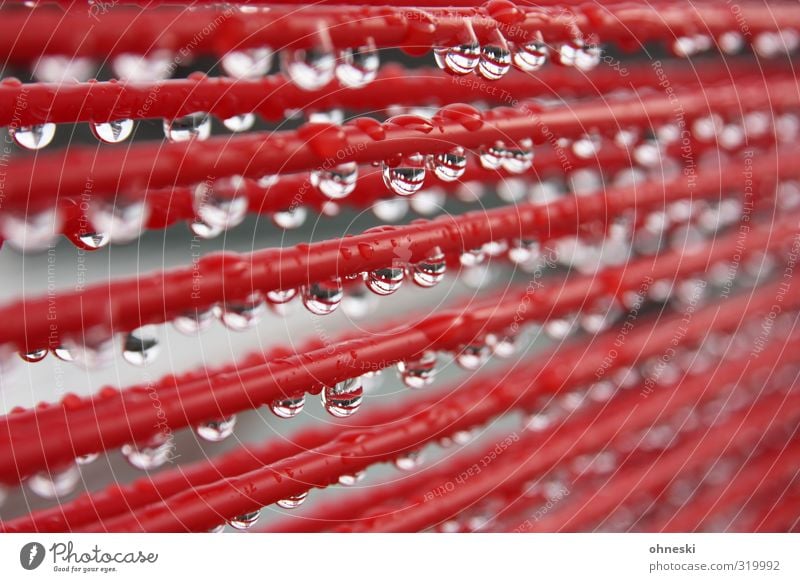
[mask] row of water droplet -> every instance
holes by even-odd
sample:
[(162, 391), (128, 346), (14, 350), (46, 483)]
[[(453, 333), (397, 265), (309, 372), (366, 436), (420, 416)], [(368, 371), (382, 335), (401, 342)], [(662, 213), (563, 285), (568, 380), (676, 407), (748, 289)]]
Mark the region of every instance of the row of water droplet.
[(489, 81), (498, 80), (510, 71), (512, 65), (524, 72), (533, 72), (542, 68), (549, 58), (557, 59), (560, 64), (586, 71), (593, 69), (601, 62), (602, 50), (595, 42), (589, 42), (579, 37), (563, 44), (555, 50), (551, 50), (541, 39), (518, 45), (511, 44), (496, 30), (495, 41), (482, 45), (475, 39), (462, 44), (450, 47), (434, 47), (434, 59), (439, 68), (454, 75), (465, 75), (475, 72)]

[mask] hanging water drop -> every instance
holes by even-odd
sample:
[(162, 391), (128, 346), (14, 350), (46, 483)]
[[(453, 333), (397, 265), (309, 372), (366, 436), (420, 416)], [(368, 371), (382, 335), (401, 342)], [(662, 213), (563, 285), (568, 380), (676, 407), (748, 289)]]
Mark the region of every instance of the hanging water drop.
[(251, 113), (244, 113), (244, 114), (232, 116), (223, 120), (223, 125), (229, 130), (235, 133), (246, 131), (252, 128), (256, 120), (255, 114)]
[(127, 53), (120, 54), (113, 59), (112, 66), (115, 74), (120, 80), (141, 83), (151, 83), (163, 80), (170, 76), (174, 68), (173, 61), (169, 51), (157, 51), (149, 55), (143, 55)]
[(232, 435), (236, 424), (236, 415), (228, 416), (230, 417), (207, 421), (201, 424), (196, 427), (196, 432), (199, 437), (209, 442), (220, 442)]
[(82, 246), (89, 250), (97, 250), (106, 246), (110, 241), (110, 237), (107, 233), (99, 232), (93, 232), (89, 233), (78, 234), (78, 240)]
[[(223, 231), (241, 224), (247, 214), (249, 202), (245, 192), (244, 180), (240, 175), (217, 179), (213, 183), (203, 182), (196, 187), (194, 192), (193, 205), (196, 216), (200, 223), (206, 225), (213, 231)], [(202, 236), (194, 227), (195, 233)]]
[(445, 182), (452, 182), (458, 180), (465, 173), (467, 165), (467, 159), (464, 148), (458, 146), (448, 151), (432, 155), (429, 159), (429, 165), (435, 176)]
[(183, 315), (176, 317), (173, 321), (173, 326), (182, 334), (191, 336), (199, 333), (207, 329), (211, 324), (214, 318), (214, 314), (213, 309), (206, 309), (204, 310), (198, 309), (194, 311), (186, 311)]
[(259, 519), (261, 511), (256, 511), (240, 515), (228, 520), (228, 525), (238, 530), (246, 530), (253, 527)]
[(462, 266), (469, 268), (476, 267), (484, 263), (487, 255), (483, 248), (479, 248), (466, 251), (460, 255), (459, 259)]
[(173, 445), (171, 441), (162, 435), (152, 439), (146, 444), (140, 445), (128, 444), (121, 446), (121, 452), (125, 457), (129, 464), (138, 469), (147, 471), (152, 470), (161, 466), (169, 460)]
[(289, 49), (281, 52), (281, 70), (298, 88), (308, 91), (312, 91), (322, 88), (333, 79), (336, 62), (334, 53), (326, 48), (319, 47), (304, 49)]
[(421, 451), (410, 451), (398, 456), (394, 461), (394, 465), (399, 469), (403, 471), (413, 471), (421, 465), (423, 461), (423, 457)]
[(516, 174), (524, 173), (532, 167), (534, 157), (532, 140), (526, 138), (518, 141), (517, 145), (508, 146), (503, 148), (503, 155), (500, 161), (500, 166), (509, 173)]
[(56, 126), (53, 122), (38, 125), (15, 127), (8, 127), (9, 133), (13, 139), (19, 146), (29, 150), (38, 150), (43, 148), (50, 144), (55, 136)]
[(495, 38), (491, 44), (487, 44), (481, 47), (479, 64), (478, 65), (478, 73), (486, 79), (492, 81), (502, 78), (510, 70), (512, 59), (511, 54), (507, 42), (500, 32), (496, 30), (494, 34)]
[(73, 464), (66, 469), (59, 471), (37, 473), (30, 477), (27, 483), (30, 490), (40, 497), (47, 499), (56, 499), (68, 495), (73, 491), (80, 481), (81, 477), (77, 465)]
[(310, 178), (311, 184), (318, 189), (325, 196), (333, 200), (343, 199), (353, 192), (357, 184), (358, 172), (358, 166), (356, 162), (347, 162), (328, 169), (319, 169), (312, 172)]
[(207, 139), (211, 133), (211, 118), (207, 113), (201, 112), (196, 112), (180, 118), (169, 121), (165, 119), (163, 123), (164, 132), (167, 139), (172, 142), (186, 142), (195, 139), (202, 141)]
[(105, 143), (114, 144), (125, 141), (133, 132), (134, 124), (133, 120), (128, 119), (105, 122), (91, 124), (91, 128), (92, 132), (97, 139)]
[(377, 295), (384, 296), (392, 294), (400, 288), (403, 282), (405, 275), (405, 269), (401, 266), (394, 266), (376, 269), (368, 273), (365, 283), (368, 289)]
[(103, 337), (87, 337), (84, 341), (78, 342), (71, 339), (65, 339), (63, 345), (55, 350), (54, 353), (59, 359), (72, 362), (87, 370), (98, 369), (108, 366), (113, 361), (114, 351), (114, 342), (107, 338)]
[(145, 200), (135, 201), (116, 201), (94, 200), (90, 203), (87, 215), (94, 229), (98, 232), (107, 234), (110, 242), (117, 244), (123, 244), (138, 238), (145, 229), (151, 212), (149, 204)]
[(516, 47), (513, 56), (513, 62), (516, 67), (525, 72), (531, 72), (539, 70), (546, 62), (548, 55), (548, 50), (546, 45), (540, 41), (534, 41)]
[(285, 290), (271, 290), (266, 293), (266, 298), (270, 303), (275, 304), (283, 304), (287, 303), (293, 299), (297, 294), (297, 289), (292, 288)]
[(26, 353), (22, 352), (19, 354), (22, 359), (27, 362), (32, 363), (38, 362), (45, 358), (48, 352), (48, 350), (44, 348), (40, 349), (36, 349)]
[(514, 239), (511, 244), (508, 252), (508, 256), (511, 261), (516, 264), (521, 264), (530, 262), (539, 258), (541, 251), (540, 243), (536, 240), (518, 239)]
[(221, 62), (222, 67), (226, 74), (239, 79), (257, 79), (266, 75), (269, 71), (272, 65), (273, 53), (271, 49), (267, 47), (260, 47), (228, 52), (222, 57)]
[(280, 228), (288, 230), (300, 228), (305, 222), (307, 215), (307, 211), (305, 207), (300, 206), (284, 211), (275, 212), (272, 216), (273, 223)]
[(146, 325), (135, 330), (129, 333), (125, 336), (123, 347), (123, 358), (128, 362), (134, 365), (140, 366), (144, 366), (154, 361), (157, 357), (160, 349), (158, 328), (154, 325)]
[(82, 83), (87, 81), (95, 74), (96, 68), (95, 64), (91, 59), (74, 56), (50, 55), (43, 55), (33, 66), (32, 74), (39, 82), (56, 84), (71, 83)]
[(445, 256), (439, 247), (434, 247), (425, 258), (412, 266), (413, 281), (417, 285), (424, 288), (429, 288), (438, 284), (445, 276), (447, 264)]
[(456, 356), (456, 362), (463, 370), (474, 371), (480, 369), (488, 360), (491, 354), (489, 347), (485, 343), (481, 344), (464, 345)]
[(599, 46), (591, 42), (587, 43), (582, 38), (576, 38), (561, 46), (559, 53), (561, 63), (567, 66), (573, 66), (579, 70), (586, 71), (593, 69), (599, 64), (602, 57), (602, 52)]
[(506, 148), (502, 142), (498, 141), (493, 144), (482, 149), (479, 154), (480, 165), (487, 170), (496, 170), (500, 169), (506, 156)]
[(307, 491), (280, 500), (275, 503), (279, 506), (284, 509), (293, 509), (298, 507), (304, 503), (308, 495)]
[(287, 419), (296, 417), (303, 410), (305, 403), (305, 393), (284, 398), (280, 398), (272, 401), (269, 406), (272, 413), (281, 418)]
[(435, 380), (437, 357), (435, 351), (425, 351), (420, 356), (407, 360), (398, 362), (397, 367), (398, 373), (404, 385), (413, 389), (421, 389), (431, 384)]
[(348, 487), (353, 486), (362, 481), (366, 476), (366, 471), (362, 470), (363, 471), (358, 471), (352, 474), (346, 474), (340, 475), (338, 479), (338, 483), (343, 486)]
[(15, 213), (7, 212), (0, 219), (0, 228), (3, 238), (9, 245), (22, 252), (36, 252), (45, 250), (53, 245), (62, 225), (62, 217), (55, 206), (35, 214), (27, 215), (19, 215)]
[(99, 453), (87, 453), (89, 454), (80, 455), (75, 458), (75, 462), (79, 465), (87, 465), (92, 463), (99, 458)]
[(339, 305), (343, 296), (343, 289), (341, 280), (337, 278), (311, 284), (303, 289), (303, 305), (312, 313), (318, 315), (326, 315), (332, 313)]
[(363, 400), (363, 387), (360, 377), (348, 379), (338, 383), (332, 387), (326, 386), (321, 393), (321, 397), (322, 403), (328, 413), (336, 417), (342, 418), (349, 417), (357, 411)]
[(409, 196), (415, 193), (421, 189), (424, 183), (426, 175), (426, 169), (425, 156), (415, 152), (415, 154), (397, 156), (391, 160), (387, 160), (382, 163), (382, 174), (385, 185), (393, 192), (401, 196)]
[(478, 65), (481, 58), (481, 46), (476, 42), (469, 42), (471, 43), (462, 44), (449, 48), (437, 47), (434, 51), (434, 55), (438, 66), (447, 72), (457, 75), (465, 75), (473, 72)]
[(244, 331), (257, 325), (261, 320), (266, 311), (266, 303), (263, 294), (259, 292), (254, 292), (243, 300), (226, 302), (222, 307), (220, 318), (223, 324), (229, 329), (235, 331)]
[(491, 334), (487, 336), (487, 344), (491, 350), (493, 355), (505, 359), (512, 357), (516, 352), (516, 345), (515, 338), (510, 335), (499, 335)]
[(374, 80), (380, 67), (380, 61), (379, 54), (374, 43), (370, 38), (369, 44), (353, 49), (346, 49), (341, 52), (340, 62), (336, 67), (335, 72), (336, 76), (342, 85), (346, 87), (355, 88), (363, 87)]

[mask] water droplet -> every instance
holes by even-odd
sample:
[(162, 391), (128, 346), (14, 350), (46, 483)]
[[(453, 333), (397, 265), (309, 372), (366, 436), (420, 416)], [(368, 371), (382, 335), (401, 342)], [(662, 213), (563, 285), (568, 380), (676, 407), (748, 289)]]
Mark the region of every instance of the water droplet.
[(500, 161), (500, 166), (509, 173), (516, 174), (520, 174), (525, 172), (531, 168), (534, 156), (532, 139), (521, 139), (516, 145), (503, 147), (503, 155)]
[(255, 114), (251, 113), (244, 113), (244, 114), (232, 116), (223, 120), (223, 125), (229, 130), (233, 132), (240, 132), (247, 131), (252, 128), (256, 120)]
[(135, 330), (127, 334), (124, 340), (123, 349), (123, 358), (128, 362), (134, 365), (141, 366), (147, 365), (155, 360), (160, 352), (159, 335), (159, 329), (154, 325), (146, 325)]
[(356, 88), (365, 86), (374, 80), (380, 67), (380, 61), (379, 54), (374, 43), (371, 39), (369, 44), (353, 49), (347, 49), (341, 52), (341, 57), (340, 62), (337, 66), (335, 72), (336, 76), (342, 85), (346, 87)]
[(423, 456), (421, 451), (410, 451), (398, 456), (394, 461), (394, 465), (399, 469), (405, 471), (413, 471), (421, 465), (423, 461)]
[(48, 352), (47, 349), (42, 348), (26, 353), (20, 352), (20, 356), (24, 361), (32, 363), (38, 362), (45, 358)]
[(504, 335), (499, 335), (491, 334), (487, 336), (487, 345), (491, 348), (493, 355), (504, 359), (512, 357), (516, 352), (516, 344), (514, 336)]
[(511, 53), (507, 43), (498, 31), (496, 43), (484, 45), (481, 49), (478, 69), (478, 73), (488, 80), (497, 80), (503, 77), (510, 69), (512, 60)]
[(77, 486), (81, 478), (80, 473), (76, 465), (71, 465), (69, 468), (55, 472), (40, 472), (33, 475), (27, 482), (30, 490), (40, 497), (47, 499), (56, 499), (63, 496), (69, 495)]
[(214, 313), (213, 309), (209, 309), (201, 310), (199, 309), (194, 311), (189, 311), (178, 317), (173, 320), (173, 326), (182, 334), (191, 336), (199, 333), (207, 329), (211, 324), (214, 317)]
[(17, 128), (11, 127), (8, 128), (9, 133), (13, 139), (19, 146), (29, 150), (38, 150), (43, 148), (50, 144), (55, 136), (56, 126), (53, 122), (30, 126), (22, 126)]
[(272, 413), (281, 418), (287, 419), (295, 417), (303, 410), (305, 403), (305, 393), (299, 394), (290, 397), (277, 399), (271, 402), (269, 406)]
[(390, 267), (376, 269), (370, 272), (367, 277), (365, 282), (368, 289), (377, 295), (384, 296), (392, 294), (400, 288), (403, 282), (405, 275), (405, 270), (403, 267), (394, 266)]
[(222, 67), (226, 74), (232, 77), (243, 79), (257, 79), (266, 75), (269, 71), (272, 65), (273, 53), (271, 49), (267, 47), (261, 47), (228, 52), (222, 57), (221, 62)]
[(2, 236), (11, 246), (22, 252), (33, 252), (42, 251), (53, 245), (62, 225), (61, 215), (54, 206), (46, 210), (32, 215), (19, 215), (15, 213), (6, 213), (1, 217)]
[(275, 304), (283, 304), (288, 302), (292, 300), (297, 294), (297, 289), (292, 288), (287, 290), (271, 290), (266, 293), (266, 297), (269, 302)]
[(595, 68), (600, 62), (602, 55), (600, 47), (592, 43), (586, 43), (581, 39), (576, 38), (562, 45), (559, 52), (561, 64), (568, 66), (573, 66), (578, 69), (584, 71), (588, 71)]
[(575, 321), (573, 317), (569, 317), (565, 318), (559, 318), (551, 320), (545, 323), (543, 327), (545, 332), (551, 339), (558, 340), (562, 340), (568, 337), (572, 332), (575, 326)]
[(443, 208), (446, 197), (446, 193), (438, 187), (426, 189), (416, 193), (410, 200), (411, 208), (418, 214), (426, 216), (433, 215)]
[(307, 91), (313, 91), (321, 88), (329, 83), (333, 79), (336, 61), (333, 51), (321, 48), (316, 48), (287, 50), (281, 51), (281, 68), (284, 74), (298, 87)]
[(261, 511), (256, 511), (240, 515), (228, 520), (228, 525), (238, 530), (246, 530), (253, 527), (259, 519)]
[(93, 232), (91, 233), (86, 233), (78, 235), (78, 240), (87, 250), (96, 250), (106, 246), (110, 242), (110, 238), (107, 233), (97, 232)]
[(147, 444), (142, 445), (126, 444), (121, 447), (121, 452), (126, 458), (129, 464), (138, 469), (148, 471), (160, 467), (169, 460), (173, 445), (170, 440), (163, 436), (160, 436), (153, 439)]
[(606, 330), (612, 327), (617, 320), (622, 314), (622, 310), (617, 301), (612, 298), (605, 298), (594, 303), (591, 308), (580, 316), (581, 327), (588, 333), (598, 333)]
[(287, 230), (300, 228), (305, 222), (307, 215), (307, 211), (305, 207), (300, 206), (284, 211), (275, 212), (272, 216), (273, 223), (279, 227)]
[(348, 474), (340, 475), (338, 479), (339, 484), (346, 487), (353, 486), (362, 481), (366, 476), (366, 471), (362, 470), (363, 471), (358, 471), (352, 474)]
[(90, 204), (88, 212), (89, 220), (96, 231), (108, 235), (110, 242), (118, 244), (123, 244), (138, 238), (146, 228), (146, 224), (150, 216), (150, 205), (144, 200), (130, 202), (118, 201), (93, 200)]
[(223, 231), (241, 224), (247, 214), (249, 202), (244, 190), (244, 180), (240, 175), (218, 179), (211, 184), (204, 182), (198, 185), (194, 192), (193, 205), (197, 220), (192, 226), (192, 230), (199, 236), (210, 239), (209, 235)]
[(402, 198), (393, 197), (375, 202), (372, 207), (373, 214), (382, 221), (387, 222), (398, 222), (407, 214), (409, 206), (408, 202)]
[(304, 503), (308, 495), (307, 491), (296, 495), (285, 498), (276, 502), (278, 506), (284, 509), (293, 509), (298, 507)]
[(445, 182), (452, 182), (458, 180), (465, 173), (467, 165), (467, 159), (464, 148), (459, 146), (454, 148), (449, 151), (432, 155), (429, 159), (429, 165), (436, 177)]
[(42, 56), (35, 64), (32, 72), (34, 77), (39, 81), (45, 83), (64, 83), (87, 82), (95, 73), (96, 69), (95, 65), (91, 59), (73, 56), (51, 55), (46, 56)]
[(511, 261), (516, 264), (526, 263), (537, 259), (541, 253), (541, 247), (539, 242), (535, 240), (518, 239), (514, 239), (511, 244), (508, 252), (508, 256)]
[(542, 42), (538, 41), (534, 41), (526, 44), (517, 46), (513, 56), (513, 62), (516, 67), (525, 72), (531, 72), (539, 70), (546, 62), (548, 55), (548, 50), (546, 45)]
[(347, 162), (328, 169), (320, 169), (311, 173), (310, 180), (312, 185), (320, 190), (321, 193), (327, 197), (334, 200), (343, 199), (353, 192), (357, 184), (358, 172), (358, 166), (356, 162)]
[(229, 329), (235, 331), (244, 331), (257, 325), (260, 321), (266, 311), (266, 303), (263, 294), (259, 292), (254, 292), (243, 300), (226, 302), (223, 306), (220, 318), (223, 324)]
[(74, 461), (79, 465), (87, 465), (92, 463), (99, 458), (99, 453), (88, 453), (88, 454), (77, 456)]
[(474, 371), (480, 369), (488, 360), (491, 354), (489, 347), (485, 344), (464, 345), (456, 356), (456, 362), (463, 370)]
[(435, 380), (437, 357), (435, 351), (425, 351), (420, 356), (413, 359), (398, 362), (397, 367), (398, 373), (404, 385), (413, 389), (421, 389), (431, 384)]
[(384, 161), (382, 165), (382, 174), (385, 185), (392, 191), (401, 196), (409, 196), (420, 190), (423, 186), (426, 175), (426, 169), (425, 156), (416, 153), (411, 155), (397, 156), (395, 159)]
[(356, 412), (360, 406), (363, 400), (363, 388), (360, 376), (339, 382), (333, 387), (326, 386), (321, 393), (322, 404), (330, 415), (342, 418), (350, 416)]
[(125, 53), (115, 57), (112, 65), (115, 75), (121, 80), (142, 83), (150, 83), (166, 79), (171, 75), (174, 69), (172, 58), (168, 51), (158, 51), (148, 55), (144, 55)]
[(481, 150), (479, 155), (479, 159), (482, 167), (488, 170), (496, 170), (500, 169), (505, 158), (506, 154), (506, 150), (504, 144), (498, 141), (494, 144), (486, 147)]
[(481, 50), (480, 46), (476, 41), (448, 48), (438, 47), (434, 49), (434, 55), (438, 66), (442, 69), (450, 73), (458, 75), (464, 75), (473, 72), (478, 65), (481, 57)]
[(593, 134), (585, 134), (573, 142), (572, 149), (576, 156), (583, 159), (589, 159), (595, 156), (599, 150), (601, 143), (600, 136)]
[(460, 255), (459, 259), (462, 266), (469, 268), (475, 267), (483, 264), (486, 259), (486, 251), (482, 248), (465, 251)]
[(445, 276), (447, 264), (445, 256), (439, 247), (434, 247), (425, 258), (412, 266), (413, 279), (414, 283), (423, 288), (429, 288), (438, 284)]
[(205, 140), (211, 135), (211, 117), (206, 113), (202, 112), (198, 112), (170, 121), (165, 119), (163, 123), (164, 132), (167, 139), (172, 142), (186, 142), (194, 139), (201, 140)]
[(67, 362), (72, 362), (74, 359), (72, 354), (68, 347), (64, 346), (60, 346), (53, 349), (54, 356), (60, 360)]
[(91, 124), (91, 128), (92, 132), (97, 139), (105, 143), (114, 144), (122, 142), (130, 136), (134, 127), (134, 121), (129, 119), (118, 120)]
[(303, 289), (303, 305), (312, 313), (318, 315), (326, 315), (332, 313), (339, 305), (343, 296), (343, 289), (341, 279), (336, 278), (325, 281), (314, 283), (308, 286)]
[(209, 442), (220, 442), (232, 435), (236, 424), (236, 416), (232, 415), (226, 418), (218, 419), (204, 422), (196, 427), (196, 432), (199, 437)]

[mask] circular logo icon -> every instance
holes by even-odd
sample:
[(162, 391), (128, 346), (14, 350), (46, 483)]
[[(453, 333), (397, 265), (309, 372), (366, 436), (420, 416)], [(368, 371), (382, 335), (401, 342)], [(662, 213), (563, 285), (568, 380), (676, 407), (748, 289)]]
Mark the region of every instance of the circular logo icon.
[(27, 570), (33, 570), (41, 565), (45, 557), (45, 549), (42, 544), (35, 542), (30, 542), (23, 546), (20, 552), (20, 562), (23, 568)]

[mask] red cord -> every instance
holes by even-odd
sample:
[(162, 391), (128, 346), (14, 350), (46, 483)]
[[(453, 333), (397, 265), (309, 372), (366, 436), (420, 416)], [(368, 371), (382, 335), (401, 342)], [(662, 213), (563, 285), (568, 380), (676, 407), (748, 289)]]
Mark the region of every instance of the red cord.
[[(373, 7), (356, 6), (316, 7), (312, 11), (278, 6), (267, 12), (249, 13), (231, 9), (197, 8), (191, 11), (181, 8), (142, 9), (126, 7), (94, 12), (79, 8), (65, 11), (47, 8), (7, 10), (0, 24), (0, 60), (18, 63), (34, 61), (43, 54), (98, 57), (103, 58), (124, 53), (142, 54), (162, 50), (190, 55), (210, 54), (220, 56), (229, 51), (253, 47), (306, 48), (319, 43), (318, 30), (326, 30), (332, 47), (343, 48), (362, 46), (372, 40), (377, 47), (399, 47), (413, 54), (421, 54), (435, 46), (452, 46), (463, 42), (465, 22), (469, 21), (479, 43), (495, 42), (495, 33), (500, 30), (509, 41), (519, 43), (536, 39), (540, 32), (548, 43), (571, 41), (578, 35), (595, 34), (601, 42), (634, 49), (649, 41), (672, 41), (677, 37), (704, 34), (714, 37), (739, 29), (739, 19), (747, 23), (751, 34), (745, 38), (750, 41), (762, 32), (785, 28), (800, 28), (800, 9), (791, 3), (768, 6), (757, 2), (742, 2), (736, 15), (726, 7), (707, 3), (697, 3), (688, 8), (685, 2), (625, 3), (602, 6), (587, 3), (576, 7), (518, 7), (505, 0), (492, 0), (480, 8), (433, 8), (424, 10), (389, 6)], [(34, 15), (36, 26), (27, 25)]]

